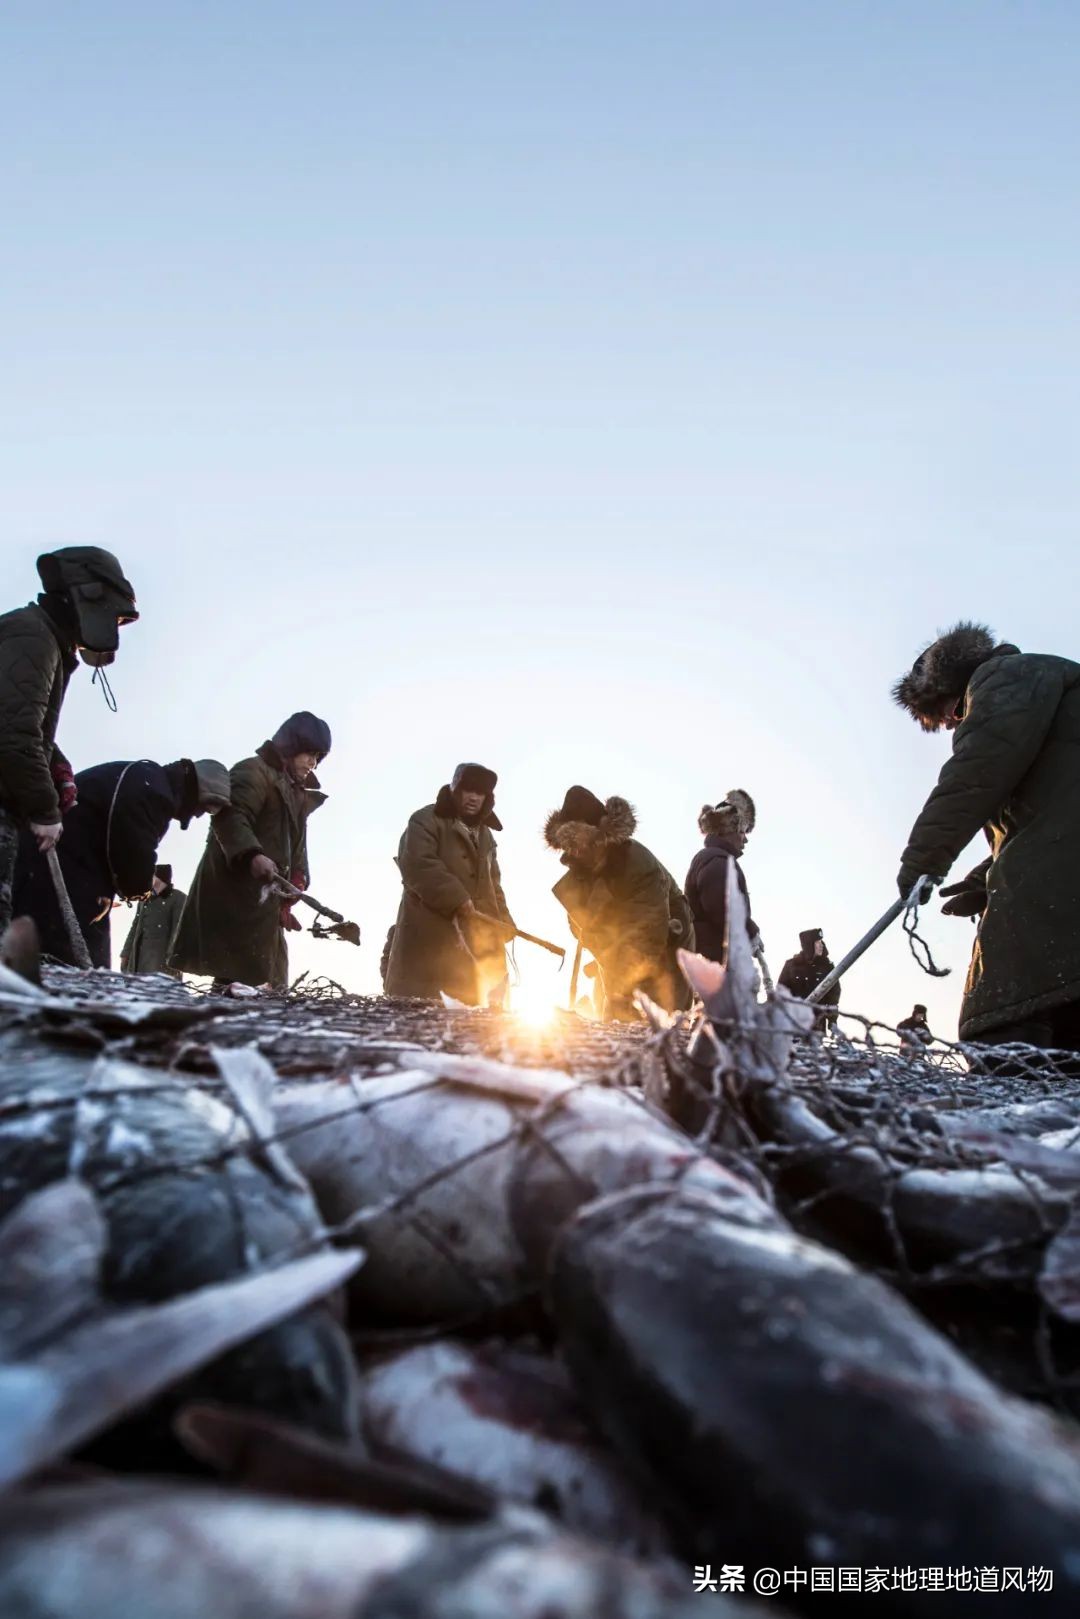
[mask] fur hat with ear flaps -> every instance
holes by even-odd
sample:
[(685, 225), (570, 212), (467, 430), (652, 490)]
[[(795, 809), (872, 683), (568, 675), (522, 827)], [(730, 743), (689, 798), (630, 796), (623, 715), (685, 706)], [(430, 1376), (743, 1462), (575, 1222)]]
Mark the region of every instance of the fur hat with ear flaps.
[(893, 698), (927, 731), (938, 731), (943, 723), (941, 708), (946, 699), (961, 700), (975, 671), (991, 657), (1015, 652), (1019, 649), (1008, 643), (998, 645), (988, 626), (972, 621), (961, 621), (939, 637), (922, 652), (910, 670), (893, 687)]
[(594, 849), (599, 845), (613, 845), (628, 842), (636, 829), (636, 814), (626, 799), (613, 796), (602, 802), (589, 789), (574, 785), (567, 791), (561, 808), (552, 812), (545, 823), (544, 834), (549, 846), (573, 856)]
[(745, 790), (733, 789), (726, 793), (723, 799), (716, 804), (703, 806), (698, 818), (698, 829), (705, 835), (715, 834), (724, 835), (740, 834), (746, 838), (756, 825), (756, 808), (753, 800)]

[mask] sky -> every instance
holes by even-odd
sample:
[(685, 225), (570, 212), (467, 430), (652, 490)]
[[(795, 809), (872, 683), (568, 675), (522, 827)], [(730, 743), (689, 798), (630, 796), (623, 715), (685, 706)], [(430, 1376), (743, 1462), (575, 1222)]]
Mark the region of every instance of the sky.
[[(116, 551), (136, 587), (142, 619), (123, 633), (113, 716), (83, 670), (69, 690), (59, 738), (77, 769), (114, 758), (245, 757), (295, 708), (323, 714), (335, 737), (320, 777), (330, 797), (311, 824), (312, 892), (362, 924), (363, 948), (301, 938), (292, 967), (375, 991), (379, 954), (401, 892), (393, 859), (405, 822), (467, 758), (497, 769), (503, 879), (518, 925), (568, 943), (541, 825), (572, 782), (632, 800), (643, 840), (681, 880), (697, 846), (697, 811), (739, 785), (759, 806), (743, 867), (774, 974), (810, 925), (841, 955), (891, 903), (905, 838), (949, 751), (891, 704), (890, 686), (938, 629), (974, 616), (1029, 651), (1077, 652), (1080, 137), (1075, 88), (1080, 12), (1069, 0), (755, 0), (604, 0), (129, 4), (9, 0), (0, 19), (0, 544), (5, 607), (31, 599), (39, 550), (96, 543)], [(954, 1034), (972, 925), (933, 912), (925, 934), (950, 978), (927, 979), (896, 928), (845, 979), (844, 1005), (892, 1022), (925, 1000), (935, 1030)], [(197, 825), (162, 846), (183, 887), (203, 846)], [(564, 995), (546, 955), (519, 944), (523, 981)]]

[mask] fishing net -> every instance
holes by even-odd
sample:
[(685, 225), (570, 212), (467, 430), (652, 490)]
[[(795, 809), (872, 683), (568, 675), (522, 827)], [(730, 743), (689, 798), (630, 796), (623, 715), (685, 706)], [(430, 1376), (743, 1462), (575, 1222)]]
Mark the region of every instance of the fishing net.
[[(502, 1133), (398, 1182), (391, 1196), (354, 1210), (330, 1234), (360, 1237), (376, 1220), (400, 1219), (437, 1244), (422, 1207), (434, 1186), (461, 1178), (477, 1161), (538, 1140), (557, 1166), (561, 1151), (547, 1129), (576, 1090), (599, 1084), (616, 1087), (641, 1112), (670, 1112), (706, 1152), (775, 1204), (796, 1229), (843, 1252), (899, 1288), (1005, 1385), (1074, 1407), (1080, 1390), (1080, 1316), (1069, 1290), (1080, 1271), (1080, 1243), (1070, 1222), (1080, 1184), (1080, 1073), (1076, 1056), (1024, 1046), (981, 1048), (940, 1042), (912, 1048), (887, 1024), (843, 1012), (831, 1029), (797, 1037), (779, 1071), (759, 1062), (760, 1030), (723, 1029), (719, 1040), (690, 1013), (662, 1028), (592, 1023), (564, 1013), (542, 1029), (524, 1024), (511, 1014), (349, 994), (331, 980), (307, 980), (295, 994), (234, 1001), (193, 992), (175, 980), (49, 969), (47, 986), (77, 1009), (65, 1013), (41, 1004), (3, 1011), (2, 1027), (45, 1042), (80, 1043), (156, 1070), (155, 1086), (206, 1090), (237, 1113), (237, 1133), (219, 1154), (252, 1151), (252, 1131), (220, 1075), (217, 1050), (254, 1047), (283, 1080), (339, 1079), (330, 1116), (345, 1129), (449, 1083), (435, 1068), (392, 1096), (376, 1097), (366, 1081), (414, 1068), (418, 1053), (489, 1059), (520, 1069), (559, 1070), (574, 1082), (546, 1103), (520, 1100)], [(510, 1304), (477, 1275), (471, 1278), (477, 1317)], [(13, 1109), (46, 1105), (30, 1093), (0, 1103), (0, 1129)], [(107, 1102), (107, 1070), (85, 1095)], [(156, 1166), (141, 1164), (131, 1175), (154, 1174)], [(126, 1007), (131, 1024), (110, 1023)]]

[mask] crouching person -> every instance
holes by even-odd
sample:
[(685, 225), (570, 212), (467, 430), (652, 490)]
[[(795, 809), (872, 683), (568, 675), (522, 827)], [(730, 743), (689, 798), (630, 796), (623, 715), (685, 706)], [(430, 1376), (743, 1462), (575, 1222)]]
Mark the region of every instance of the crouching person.
[[(184, 829), (194, 817), (217, 814), (229, 801), (229, 773), (219, 761), (182, 759), (164, 766), (148, 760), (111, 762), (80, 771), (74, 776), (75, 801), (64, 817), (64, 834), (56, 852), (74, 912), (94, 967), (111, 967), (111, 910), (114, 899), (140, 900), (151, 892), (159, 845), (173, 820)], [(44, 952), (74, 966), (75, 962), (47, 861), (28, 830), (21, 841), (15, 888), (15, 909), (36, 921)]]
[(560, 809), (549, 815), (544, 832), (549, 846), (560, 851), (567, 873), (552, 890), (567, 912), (573, 934), (596, 960), (600, 980), (602, 1016), (625, 1021), (638, 1017), (632, 998), (638, 988), (669, 1012), (690, 1005), (691, 994), (677, 966), (676, 948), (694, 949), (693, 916), (680, 889), (664, 866), (647, 848), (633, 839), (637, 818), (627, 800), (614, 796), (603, 802), (583, 786), (571, 786)]
[(910, 834), (898, 878), (899, 891), (907, 896), (920, 876), (942, 878), (980, 828), (987, 830), (992, 856), (961, 882), (946, 890), (946, 913), (980, 918), (960, 1015), (960, 1039), (990, 1043), (1015, 1042), (1080, 1051), (1080, 664), (1060, 656), (1021, 653), (1014, 644), (999, 644), (983, 625), (962, 622), (927, 648), (894, 689), (894, 697), (927, 731), (953, 731), (953, 749)]
[(263, 892), (276, 876), (282, 876), (295, 887), (306, 889), (309, 882), (307, 819), (326, 799), (313, 772), (332, 747), (330, 729), (324, 721), (306, 711), (293, 714), (254, 755), (235, 765), (230, 773), (231, 805), (215, 819), (183, 912), (169, 965), (176, 970), (212, 977), (219, 984), (238, 982), (284, 990), (288, 983), (288, 955), (284, 932), (301, 930), (289, 904)]
[(387, 995), (437, 999), (441, 992), (472, 1006), (501, 1001), (506, 979), (505, 945), (515, 930), (502, 889), (494, 832), (502, 829), (493, 807), (497, 773), (477, 763), (459, 764), (450, 783), (441, 788), (434, 803), (414, 812), (400, 841), (397, 859), (404, 889), (390, 945), (384, 980)]
[(151, 974), (169, 971), (167, 961), (175, 940), (186, 895), (173, 885), (171, 864), (155, 865), (151, 895), (139, 902), (133, 923), (121, 952), (120, 965), (122, 971), (137, 974)]

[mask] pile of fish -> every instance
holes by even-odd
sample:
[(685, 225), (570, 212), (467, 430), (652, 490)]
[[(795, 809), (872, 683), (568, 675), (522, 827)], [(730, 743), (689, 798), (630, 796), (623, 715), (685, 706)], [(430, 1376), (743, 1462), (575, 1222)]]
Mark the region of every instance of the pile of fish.
[[(683, 959), (701, 1004), (694, 1016), (600, 1029), (566, 1017), (541, 1036), (503, 1015), (321, 994), (233, 1003), (195, 994), (174, 981), (46, 969), (42, 986), (0, 969), (0, 1613), (55, 1619), (78, 1615), (293, 1619), (678, 1618), (685, 1613), (754, 1613), (754, 1571), (1020, 1568), (1051, 1583), (998, 1591), (998, 1612), (1072, 1614), (1080, 1597), (1080, 1433), (1069, 1414), (1070, 1356), (1080, 1312), (1080, 1085), (979, 1080), (966, 1060), (908, 1060), (870, 1040), (821, 1040), (809, 1009), (780, 993), (761, 1001), (734, 888), (728, 966)], [(916, 1587), (900, 1578), (872, 1587), (881, 1612), (923, 1611)], [(770, 1611), (811, 1609), (810, 1582), (788, 1579)], [(745, 1570), (747, 1595), (718, 1595), (715, 1574)], [(982, 1592), (956, 1585), (949, 1612), (981, 1610)]]

